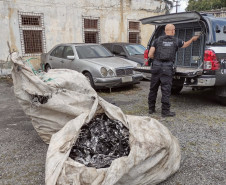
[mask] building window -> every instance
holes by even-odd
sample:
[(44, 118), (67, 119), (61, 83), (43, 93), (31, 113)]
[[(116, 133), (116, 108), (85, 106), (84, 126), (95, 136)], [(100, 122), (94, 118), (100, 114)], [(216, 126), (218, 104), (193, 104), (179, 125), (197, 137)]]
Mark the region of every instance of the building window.
[(140, 44), (140, 22), (136, 21), (129, 21), (128, 28), (128, 42), (131, 43), (135, 43)]
[(99, 18), (90, 18), (84, 17), (83, 20), (83, 41), (86, 43), (100, 43), (100, 39)]
[(45, 32), (44, 26), (43, 15), (44, 14), (38, 13), (31, 13), (19, 12), (19, 25), (21, 41), (22, 51), (23, 56), (28, 56), (42, 54), (40, 53), (46, 52)]

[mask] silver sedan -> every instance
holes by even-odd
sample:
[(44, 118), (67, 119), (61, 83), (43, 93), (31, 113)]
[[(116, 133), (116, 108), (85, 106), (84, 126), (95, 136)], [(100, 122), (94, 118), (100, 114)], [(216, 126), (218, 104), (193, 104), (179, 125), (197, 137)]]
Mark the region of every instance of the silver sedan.
[(120, 58), (115, 56), (102, 46), (98, 44), (61, 44), (56, 46), (47, 53), (41, 55), (41, 67), (46, 71), (52, 69), (61, 68), (65, 68), (75, 70), (84, 74), (90, 82), (93, 88), (109, 88), (122, 86), (139, 83), (143, 76), (142, 74), (133, 70), (134, 67), (139, 67), (139, 65), (135, 62)]

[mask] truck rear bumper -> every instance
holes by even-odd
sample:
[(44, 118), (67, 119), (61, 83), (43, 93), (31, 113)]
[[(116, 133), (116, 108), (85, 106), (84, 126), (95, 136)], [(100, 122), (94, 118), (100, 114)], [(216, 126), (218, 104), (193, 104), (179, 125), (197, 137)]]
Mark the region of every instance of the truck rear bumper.
[(214, 75), (200, 75), (202, 76), (198, 76), (193, 78), (187, 78), (184, 85), (189, 86), (196, 87), (194, 86), (201, 87), (208, 87), (215, 86), (216, 82), (216, 76)]

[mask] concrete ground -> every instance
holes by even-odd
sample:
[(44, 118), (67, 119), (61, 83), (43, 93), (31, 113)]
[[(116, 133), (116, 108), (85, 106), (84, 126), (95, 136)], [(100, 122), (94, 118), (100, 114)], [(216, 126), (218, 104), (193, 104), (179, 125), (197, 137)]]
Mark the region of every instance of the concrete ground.
[[(192, 91), (185, 87), (180, 95), (171, 97), (172, 108), (177, 114), (175, 118), (161, 118), (161, 93), (159, 92), (157, 103), (157, 112), (151, 116), (157, 119), (171, 131), (173, 135), (177, 137), (180, 142), (182, 157), (180, 170), (160, 185), (226, 185), (226, 107), (216, 103), (213, 97), (214, 93), (212, 90), (198, 91)], [(14, 96), (11, 79), (0, 79), (0, 172), (0, 185), (44, 185), (45, 161), (48, 147), (40, 138), (34, 129), (29, 118), (24, 113)], [(126, 114), (141, 115), (148, 115), (147, 99), (149, 86), (149, 81), (143, 81), (132, 88), (113, 89), (112, 94), (107, 91), (99, 91), (98, 94), (106, 100), (119, 106)]]

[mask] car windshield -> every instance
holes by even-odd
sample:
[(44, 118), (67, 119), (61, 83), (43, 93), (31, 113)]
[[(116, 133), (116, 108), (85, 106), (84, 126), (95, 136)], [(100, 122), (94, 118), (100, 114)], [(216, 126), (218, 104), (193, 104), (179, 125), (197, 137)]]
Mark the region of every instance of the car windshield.
[(85, 45), (81, 46), (76, 46), (77, 54), (78, 52), (78, 57), (81, 59), (94, 58), (98, 58), (113, 57), (113, 54), (111, 53), (106, 49), (102, 46), (98, 45)]
[(126, 46), (125, 47), (127, 51), (128, 51), (129, 55), (143, 55), (145, 50), (145, 47), (141, 45), (128, 45)]

